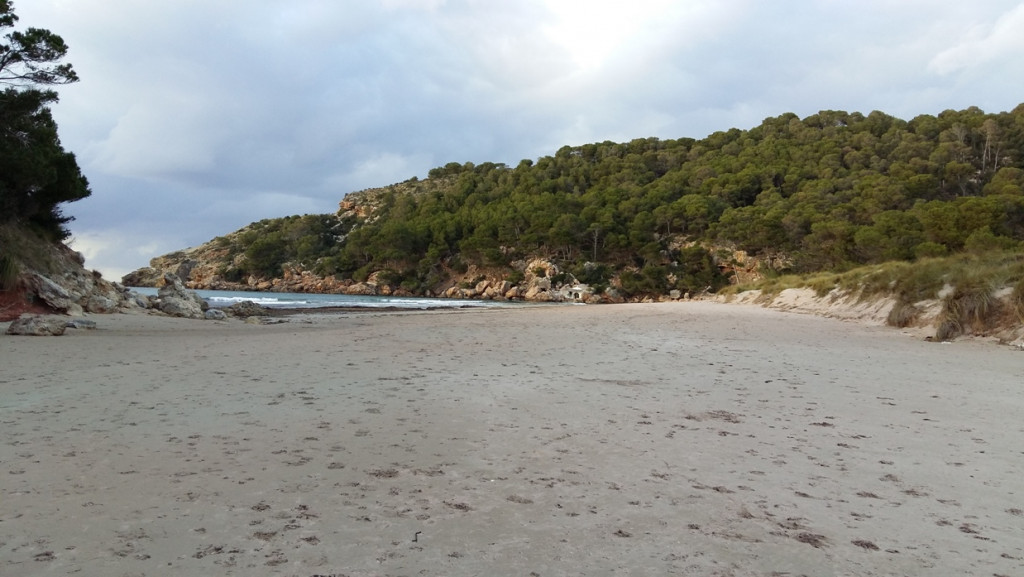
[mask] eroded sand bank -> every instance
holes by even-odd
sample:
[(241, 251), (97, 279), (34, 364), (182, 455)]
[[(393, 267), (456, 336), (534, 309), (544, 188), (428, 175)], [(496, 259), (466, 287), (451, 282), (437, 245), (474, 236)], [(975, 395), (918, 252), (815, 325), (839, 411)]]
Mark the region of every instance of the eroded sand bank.
[(129, 315), (94, 317), (100, 328), (54, 338), (0, 337), (0, 575), (673, 575), (1020, 575), (1024, 566), (1024, 353), (984, 343), (926, 343), (894, 331), (743, 306), (681, 303), (293, 317), (289, 323), (262, 326)]

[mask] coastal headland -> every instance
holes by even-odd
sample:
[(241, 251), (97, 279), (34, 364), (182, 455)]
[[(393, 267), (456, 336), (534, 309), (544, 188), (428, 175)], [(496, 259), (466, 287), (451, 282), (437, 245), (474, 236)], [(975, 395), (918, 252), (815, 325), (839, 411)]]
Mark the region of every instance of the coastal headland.
[(676, 301), (672, 303), (478, 310), (338, 312), (277, 317), (274, 324), (192, 320), (136, 313), (97, 316), (95, 330), (69, 329), (61, 338), (0, 337), (0, 574), (7, 576), (210, 575), (794, 575), (1017, 575), (1024, 562), (1024, 359), (1020, 351), (967, 339), (951, 343), (926, 342), (896, 330), (742, 305)]

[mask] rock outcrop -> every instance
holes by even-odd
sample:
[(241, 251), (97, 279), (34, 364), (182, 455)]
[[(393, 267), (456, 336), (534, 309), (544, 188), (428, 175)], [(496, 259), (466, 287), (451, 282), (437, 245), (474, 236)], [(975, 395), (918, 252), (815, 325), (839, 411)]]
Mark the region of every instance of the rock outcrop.
[(235, 317), (242, 318), (246, 318), (256, 316), (262, 316), (268, 314), (269, 310), (263, 306), (250, 301), (241, 301), (226, 308), (225, 312)]
[(227, 320), (227, 314), (223, 310), (219, 309), (214, 309), (210, 308), (212, 309), (207, 309), (204, 313), (204, 318), (208, 320)]
[(91, 330), (96, 328), (96, 322), (80, 318), (69, 318), (65, 316), (53, 315), (47, 315), (25, 314), (14, 320), (9, 326), (5, 333), (9, 335), (34, 336), (59, 336), (64, 334), (67, 329), (82, 329)]
[(59, 316), (41, 315), (25, 315), (13, 321), (5, 332), (9, 335), (34, 336), (56, 336), (63, 335), (67, 327), (68, 323), (67, 319)]
[(208, 305), (195, 291), (185, 288), (178, 276), (173, 273), (163, 273), (163, 285), (159, 290), (157, 299), (157, 308), (162, 312), (172, 316), (201, 319), (206, 317), (204, 313), (208, 309)]
[[(41, 313), (45, 312), (79, 316), (85, 313), (104, 314), (133, 310), (141, 310), (148, 306), (146, 299), (121, 285), (107, 281), (98, 272), (86, 270), (83, 265), (84, 259), (81, 254), (73, 251), (63, 244), (51, 244), (27, 232), (23, 232), (19, 243), (32, 248), (21, 250), (32, 257), (11, 255), (7, 257), (17, 262), (18, 273), (15, 283), (1, 294), (0, 320), (11, 320), (26, 312)], [(13, 237), (18, 232), (7, 229), (6, 234)]]
[(156, 287), (159, 281), (162, 277), (162, 273), (158, 270), (152, 267), (145, 267), (136, 270), (122, 277), (121, 281), (123, 285), (131, 287)]
[(519, 300), (538, 302), (560, 302), (569, 301), (593, 303), (623, 301), (613, 293), (598, 294), (547, 259), (533, 259), (514, 262), (512, 269), (518, 273), (518, 282), (514, 283), (506, 278), (511, 272), (508, 268), (491, 270), (471, 266), (463, 273), (447, 270), (445, 280), (434, 286), (422, 287), (415, 292), (387, 282), (381, 273), (375, 273), (363, 282), (320, 276), (293, 262), (285, 265), (279, 278), (267, 279), (250, 276), (238, 282), (228, 282), (216, 271), (224, 269), (223, 255), (218, 242), (214, 242), (152, 259), (149, 267), (134, 271), (122, 279), (126, 285), (158, 287), (164, 285), (167, 273), (179, 277), (182, 285), (186, 289), (237, 290), (323, 294), (342, 294), (364, 296), (437, 296), (462, 299)]
[(57, 312), (68, 312), (74, 303), (72, 296), (66, 289), (48, 278), (34, 272), (27, 275), (27, 283), (29, 288), (35, 296), (51, 309)]

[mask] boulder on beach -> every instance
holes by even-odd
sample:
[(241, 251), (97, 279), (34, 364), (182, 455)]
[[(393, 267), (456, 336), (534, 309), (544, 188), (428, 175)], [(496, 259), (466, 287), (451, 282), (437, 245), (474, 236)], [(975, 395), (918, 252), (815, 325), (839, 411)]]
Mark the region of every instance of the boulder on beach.
[(267, 308), (252, 301), (245, 300), (234, 304), (225, 309), (226, 313), (239, 318), (244, 318), (265, 315), (270, 311)]
[(204, 318), (208, 320), (224, 320), (227, 318), (227, 314), (223, 310), (219, 309), (212, 308), (207, 310), (204, 314)]
[(195, 291), (185, 288), (179, 277), (172, 273), (165, 273), (163, 277), (163, 286), (159, 289), (158, 296), (159, 302), (158, 309), (162, 312), (172, 316), (202, 319), (208, 305)]
[(23, 315), (12, 322), (6, 331), (7, 335), (34, 336), (59, 336), (64, 334), (68, 324), (67, 318), (59, 316), (47, 315)]
[(104, 314), (110, 314), (117, 311), (117, 303), (112, 299), (102, 295), (94, 294), (88, 298), (85, 309), (86, 310), (91, 313)]

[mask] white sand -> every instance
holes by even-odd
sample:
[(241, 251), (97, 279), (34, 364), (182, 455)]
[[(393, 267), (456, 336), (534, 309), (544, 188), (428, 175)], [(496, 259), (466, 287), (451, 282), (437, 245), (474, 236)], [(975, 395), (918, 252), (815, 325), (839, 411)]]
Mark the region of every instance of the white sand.
[(101, 328), (53, 338), (0, 336), (0, 576), (240, 575), (812, 575), (1024, 575), (1024, 352), (977, 342), (929, 343), (886, 329), (735, 305), (681, 303), (386, 314), (370, 313), (308, 318), (270, 326), (125, 315), (92, 317)]

